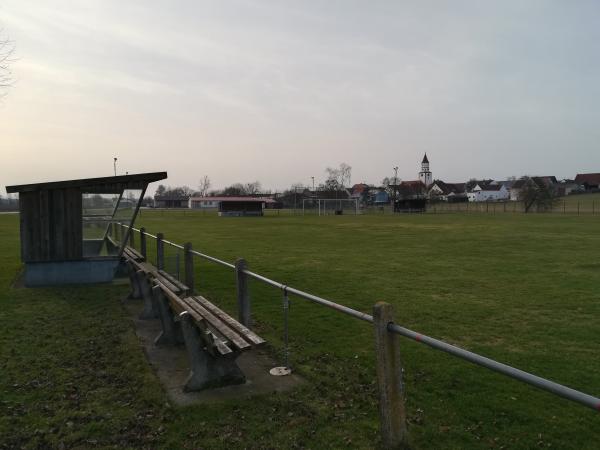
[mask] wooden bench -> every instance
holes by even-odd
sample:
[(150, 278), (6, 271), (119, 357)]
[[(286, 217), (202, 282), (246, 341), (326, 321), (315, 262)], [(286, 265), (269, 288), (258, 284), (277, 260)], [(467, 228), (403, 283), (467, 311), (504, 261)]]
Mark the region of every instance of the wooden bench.
[(127, 259), (132, 259), (139, 262), (144, 261), (145, 261), (145, 257), (139, 252), (134, 248), (129, 246), (125, 246), (123, 253), (125, 257), (129, 258)]
[[(141, 298), (141, 292), (139, 284), (136, 279), (135, 271), (133, 267), (130, 263), (130, 261), (142, 262), (146, 259), (138, 252), (130, 246), (126, 246), (121, 257), (122, 260), (125, 265), (127, 273), (129, 277), (132, 291), (129, 297), (132, 298)], [(113, 245), (117, 246), (109, 235), (107, 239), (113, 243)]]
[(125, 262), (128, 266), (128, 270), (132, 287), (131, 298), (143, 298), (144, 302), (144, 307), (140, 315), (140, 319), (150, 319), (159, 317), (159, 313), (157, 304), (152, 292), (153, 280), (159, 281), (169, 289), (177, 296), (186, 296), (189, 292), (189, 288), (184, 284), (163, 270), (159, 270), (150, 263), (136, 260), (130, 252), (124, 253)]
[(184, 343), (190, 360), (190, 374), (184, 387), (185, 391), (195, 391), (227, 385), (244, 383), (246, 379), (236, 362), (237, 357), (243, 352), (264, 344), (264, 340), (235, 319), (201, 296), (188, 296), (180, 297), (174, 294), (170, 288), (157, 279), (154, 283), (153, 291), (158, 301), (161, 322), (163, 330), (154, 342), (158, 345)]

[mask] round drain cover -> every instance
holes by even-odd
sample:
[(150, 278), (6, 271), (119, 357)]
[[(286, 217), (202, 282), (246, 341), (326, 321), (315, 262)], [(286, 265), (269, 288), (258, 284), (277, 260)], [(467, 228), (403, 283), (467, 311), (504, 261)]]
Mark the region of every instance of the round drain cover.
[(287, 367), (279, 366), (281, 367), (275, 367), (270, 370), (270, 374), (274, 376), (283, 376), (290, 375), (292, 372), (291, 368)]

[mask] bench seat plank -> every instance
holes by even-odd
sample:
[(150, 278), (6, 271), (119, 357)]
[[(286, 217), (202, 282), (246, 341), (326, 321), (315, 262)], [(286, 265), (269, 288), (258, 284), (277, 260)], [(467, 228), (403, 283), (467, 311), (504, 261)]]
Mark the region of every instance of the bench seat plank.
[(141, 262), (129, 259), (129, 263), (133, 266), (135, 270), (142, 270), (146, 274), (158, 279), (164, 284), (171, 290), (176, 293), (186, 292), (181, 289), (164, 276), (151, 264), (147, 262)]
[(213, 327), (228, 340), (239, 350), (246, 350), (251, 348), (250, 344), (245, 341), (240, 335), (236, 333), (222, 321), (203, 307), (192, 297), (188, 297), (182, 300), (191, 308), (201, 315)]
[(139, 252), (134, 248), (130, 246), (126, 246), (124, 249), (124, 254), (125, 252), (131, 255), (134, 259), (142, 261), (145, 259), (141, 253)]
[(240, 334), (249, 342), (253, 345), (260, 345), (266, 342), (261, 338), (249, 329), (236, 320), (203, 297), (201, 296), (194, 296), (193, 298), (205, 308), (224, 322), (232, 329)]
[(170, 283), (178, 287), (181, 291), (186, 292), (190, 291), (188, 286), (187, 286), (182, 282), (167, 272), (163, 270), (158, 270), (158, 273), (168, 280)]
[(169, 289), (176, 294), (180, 294), (184, 292), (185, 292), (177, 286), (173, 284), (167, 279), (163, 276), (157, 272), (150, 272), (150, 275), (161, 282), (162, 283), (167, 286), (168, 290)]
[(202, 339), (205, 342), (208, 352), (214, 354), (214, 347), (222, 355), (226, 355), (233, 352), (229, 346), (224, 342), (220, 340), (218, 336), (215, 335), (209, 327), (206, 319), (202, 317), (195, 311), (191, 310), (189, 308), (185, 311), (191, 315), (196, 325), (200, 330), (203, 334)]
[[(226, 355), (232, 353), (232, 351), (227, 342), (225, 342), (217, 336), (206, 326), (208, 321), (204, 318), (196, 311), (191, 309), (187, 303), (170, 290), (167, 286), (158, 281), (157, 284), (166, 295), (173, 309), (177, 314), (181, 314), (183, 312), (188, 312), (202, 331), (211, 333), (213, 336), (212, 343), (221, 355)], [(208, 350), (211, 351), (210, 346), (207, 345)]]

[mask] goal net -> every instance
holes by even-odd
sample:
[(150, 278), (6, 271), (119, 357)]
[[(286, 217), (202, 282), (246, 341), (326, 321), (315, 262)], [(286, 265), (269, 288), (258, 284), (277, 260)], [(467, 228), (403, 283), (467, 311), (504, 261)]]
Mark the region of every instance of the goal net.
[(308, 199), (303, 202), (303, 214), (315, 214), (320, 216), (329, 215), (360, 214), (359, 201), (358, 199), (314, 199), (308, 200)]

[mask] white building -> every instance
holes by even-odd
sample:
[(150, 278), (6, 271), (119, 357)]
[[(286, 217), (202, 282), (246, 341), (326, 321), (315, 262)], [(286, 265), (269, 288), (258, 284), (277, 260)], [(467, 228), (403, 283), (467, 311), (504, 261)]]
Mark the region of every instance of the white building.
[(188, 205), (189, 209), (215, 209), (219, 208), (222, 202), (262, 202), (267, 207), (273, 207), (277, 202), (271, 198), (267, 197), (234, 196), (209, 196), (205, 197), (190, 197)]
[(419, 180), (427, 187), (428, 187), (433, 183), (432, 172), (430, 172), (429, 167), (429, 162), (426, 154), (426, 152), (422, 161), (422, 165), (421, 172), (419, 172)]
[(500, 201), (509, 199), (510, 194), (509, 191), (504, 184), (495, 185), (489, 184), (483, 185), (478, 183), (471, 191), (467, 193), (468, 200), (471, 202)]

